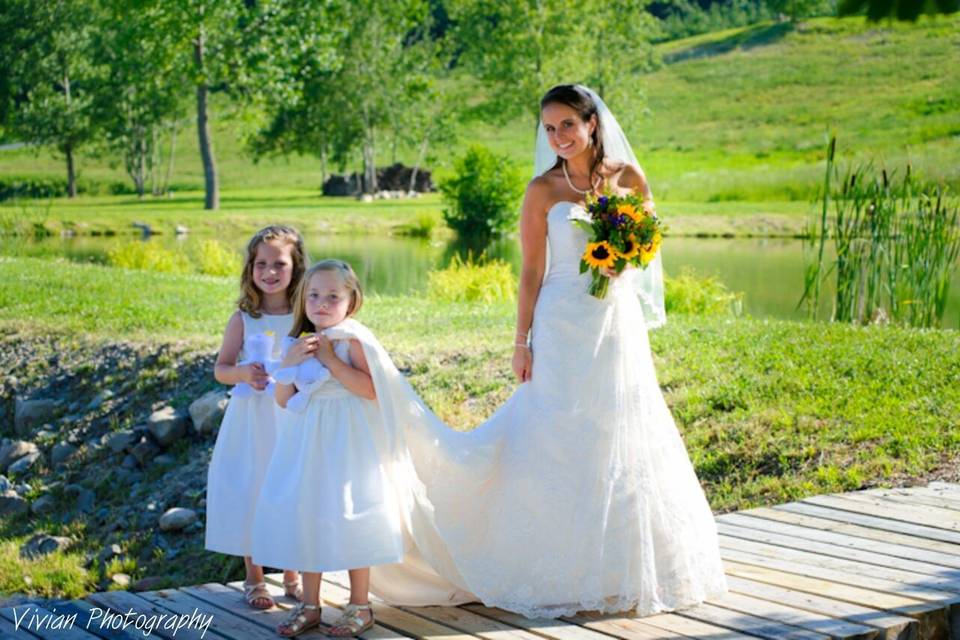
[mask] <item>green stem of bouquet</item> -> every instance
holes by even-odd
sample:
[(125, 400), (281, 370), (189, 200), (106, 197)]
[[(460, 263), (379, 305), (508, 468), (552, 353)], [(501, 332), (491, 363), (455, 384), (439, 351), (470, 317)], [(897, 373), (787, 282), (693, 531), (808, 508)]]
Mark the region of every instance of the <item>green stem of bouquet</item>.
[(608, 290), (610, 279), (602, 274), (596, 269), (592, 269), (592, 281), (589, 290), (590, 294), (599, 299), (605, 299)]

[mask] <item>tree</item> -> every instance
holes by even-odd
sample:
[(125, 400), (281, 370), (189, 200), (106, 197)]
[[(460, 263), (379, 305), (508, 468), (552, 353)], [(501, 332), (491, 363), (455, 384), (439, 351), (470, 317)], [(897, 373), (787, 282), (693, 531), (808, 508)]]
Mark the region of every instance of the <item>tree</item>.
[(43, 0), (4, 0), (0, 12), (0, 38), (3, 42), (0, 64), (0, 96), (6, 128), (28, 142), (42, 146), (51, 146), (65, 156), (67, 175), (67, 196), (76, 197), (76, 153), (94, 139), (98, 131), (98, 120), (94, 117), (96, 89), (102, 78), (102, 69), (95, 64), (94, 46), (100, 8), (94, 3), (80, 0), (68, 2), (47, 2)]
[(767, 5), (772, 12), (791, 21), (795, 21), (800, 18), (809, 16), (827, 14), (832, 14), (835, 4), (835, 0), (766, 0)]
[(916, 21), (921, 14), (948, 14), (960, 11), (960, 0), (841, 0), (838, 9), (839, 15), (853, 15), (865, 13), (869, 20), (878, 21), (887, 18), (895, 18), (899, 20)]
[[(324, 43), (336, 52), (335, 59), (321, 55), (319, 63), (308, 63), (298, 67), (296, 75), (280, 83), (284, 88), (286, 99), (269, 101), (267, 123), (255, 139), (253, 146), (255, 153), (310, 153), (319, 157), (324, 167), (328, 156), (342, 166), (359, 151), (363, 168), (363, 188), (368, 194), (377, 191), (376, 165), (377, 149), (384, 134), (397, 131), (404, 121), (402, 114), (416, 107), (425, 93), (436, 52), (434, 44), (427, 36), (429, 25), (429, 5), (422, 0), (344, 0), (328, 7), (326, 22), (342, 26)], [(296, 41), (299, 35), (294, 31), (287, 34), (285, 42)]]
[(591, 85), (602, 96), (609, 92), (636, 95), (636, 74), (652, 67), (656, 63), (650, 41), (657, 31), (656, 20), (645, 11), (646, 1), (614, 0), (522, 0), (504, 4), (496, 0), (451, 0), (448, 10), (455, 23), (455, 34), (461, 53), (459, 62), (487, 86), (489, 98), (481, 107), (481, 114), (506, 121), (524, 113), (528, 114), (534, 127), (539, 123), (539, 100), (548, 88), (556, 84), (578, 82)]
[(159, 196), (169, 185), (162, 185), (159, 176), (163, 161), (161, 138), (168, 131), (170, 136), (167, 182), (171, 171), (176, 132), (185, 109), (183, 98), (187, 93), (189, 85), (180, 70), (189, 64), (182, 51), (178, 51), (168, 31), (155, 28), (159, 10), (155, 7), (139, 7), (131, 11), (131, 0), (113, 0), (110, 7), (112, 13), (101, 36), (99, 48), (105, 67), (109, 70), (99, 99), (98, 118), (104, 125), (107, 145), (118, 153), (140, 196), (144, 195), (148, 180), (152, 183), (151, 193)]

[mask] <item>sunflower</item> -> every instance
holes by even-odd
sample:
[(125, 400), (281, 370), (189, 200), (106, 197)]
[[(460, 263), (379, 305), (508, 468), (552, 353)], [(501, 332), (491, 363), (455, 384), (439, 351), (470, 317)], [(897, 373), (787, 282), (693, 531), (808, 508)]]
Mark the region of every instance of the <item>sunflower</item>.
[(641, 265), (645, 267), (653, 260), (662, 242), (662, 235), (658, 230), (654, 235), (650, 243), (640, 246), (640, 255)]
[(640, 251), (640, 245), (635, 237), (632, 233), (625, 242), (624, 250), (618, 252), (620, 256), (628, 260), (637, 256)]
[(616, 252), (607, 241), (601, 241), (588, 244), (582, 258), (590, 267), (599, 268), (613, 268), (616, 258)]
[(622, 215), (626, 216), (636, 222), (640, 222), (643, 217), (632, 204), (625, 203), (618, 205), (617, 212)]

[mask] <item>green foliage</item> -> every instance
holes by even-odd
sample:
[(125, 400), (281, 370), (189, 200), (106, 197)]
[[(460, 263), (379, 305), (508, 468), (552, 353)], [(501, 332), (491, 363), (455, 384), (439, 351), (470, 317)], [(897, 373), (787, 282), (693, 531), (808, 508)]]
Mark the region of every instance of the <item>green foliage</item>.
[[(832, 137), (828, 149), (821, 212), (810, 236), (810, 244), (817, 256), (808, 268), (803, 299), (810, 303), (811, 315), (815, 316), (819, 303), (820, 284), (828, 272), (836, 275), (836, 292), (832, 319), (843, 322), (867, 323), (888, 320), (917, 327), (938, 326), (942, 321), (950, 288), (950, 281), (960, 255), (960, 199), (940, 185), (916, 180), (908, 164), (902, 176), (876, 169), (872, 164), (854, 166), (842, 178), (834, 160), (836, 139)], [(828, 240), (832, 240), (835, 259), (829, 266), (825, 263), (824, 248)], [(832, 204), (833, 216), (827, 216)]]
[(769, 7), (776, 14), (780, 14), (794, 21), (800, 18), (821, 15), (836, 15), (836, 0), (766, 0)]
[(517, 288), (517, 281), (509, 264), (498, 260), (474, 262), (471, 258), (464, 262), (456, 255), (446, 269), (433, 271), (428, 274), (428, 298), (440, 302), (475, 302), (490, 303), (514, 300)]
[(164, 248), (156, 243), (145, 241), (130, 241), (119, 245), (108, 251), (107, 258), (108, 264), (115, 267), (164, 273), (184, 274), (192, 270), (189, 260), (183, 255)]
[(241, 272), (242, 264), (242, 256), (236, 251), (230, 249), (218, 240), (206, 239), (199, 244), (194, 259), (198, 272), (207, 275), (230, 277), (234, 277)]
[(666, 10), (666, 14), (662, 20), (660, 40), (674, 40), (694, 35), (736, 27), (742, 27), (771, 19), (773, 16), (765, 0), (732, 0), (728, 2), (713, 2), (706, 8), (690, 0), (672, 0)]
[(443, 214), (446, 223), (464, 240), (481, 242), (513, 230), (518, 218), (518, 206), (524, 187), (519, 171), (507, 157), (498, 155), (479, 145), (473, 145), (455, 162), (454, 176), (441, 182), (439, 186), (445, 206)]
[(939, 13), (948, 14), (960, 11), (960, 0), (841, 0), (839, 6), (839, 15), (856, 15), (864, 12), (870, 21), (878, 21), (888, 18), (893, 18), (906, 21), (916, 21), (922, 14), (935, 14)]
[(685, 268), (678, 277), (666, 277), (664, 283), (665, 308), (668, 314), (679, 313), (706, 316), (739, 316), (742, 308), (743, 294), (732, 292), (715, 276), (700, 276), (693, 269)]
[(95, 576), (84, 568), (86, 560), (83, 554), (67, 551), (58, 551), (29, 560), (20, 557), (19, 549), (22, 544), (26, 543), (28, 536), (6, 539), (0, 543), (0, 594), (30, 593), (49, 598), (76, 598), (84, 596), (95, 588)]
[(400, 229), (401, 234), (413, 237), (426, 238), (431, 238), (435, 230), (440, 223), (440, 217), (431, 211), (421, 211), (416, 214), (414, 218), (410, 223), (403, 225)]

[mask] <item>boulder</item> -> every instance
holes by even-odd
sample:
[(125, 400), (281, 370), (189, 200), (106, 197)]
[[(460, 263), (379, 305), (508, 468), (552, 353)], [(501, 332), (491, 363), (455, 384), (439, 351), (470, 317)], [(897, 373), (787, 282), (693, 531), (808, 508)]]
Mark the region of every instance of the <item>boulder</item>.
[(215, 434), (219, 428), (228, 403), (228, 396), (225, 390), (211, 390), (192, 403), (189, 408), (189, 413), (195, 432), (201, 435), (210, 434)]
[(60, 550), (66, 549), (72, 542), (71, 538), (60, 536), (53, 536), (46, 534), (36, 534), (21, 547), (20, 552), (20, 557), (28, 559), (33, 559)]
[(57, 406), (55, 400), (38, 398), (36, 399), (26, 399), (18, 396), (15, 401), (15, 411), (14, 424), (16, 433), (20, 435), (24, 435), (30, 432), (31, 428), (35, 425), (47, 422), (55, 415)]
[(50, 456), (52, 465), (57, 466), (64, 463), (77, 452), (77, 447), (67, 442), (59, 442), (52, 448)]
[(167, 406), (152, 413), (147, 422), (150, 432), (162, 447), (168, 447), (185, 434), (189, 417), (186, 412), (177, 410), (172, 407)]
[(30, 454), (39, 452), (38, 447), (33, 443), (21, 440), (17, 440), (0, 449), (0, 472), (6, 471), (12, 463)]
[(18, 516), (27, 513), (30, 509), (28, 502), (23, 498), (17, 494), (14, 490), (10, 489), (0, 495), (0, 517)]
[(33, 501), (31, 508), (32, 513), (41, 516), (50, 514), (55, 510), (56, 500), (51, 494), (44, 494)]
[(148, 439), (144, 438), (131, 450), (131, 454), (136, 463), (143, 469), (162, 451)]
[(34, 451), (18, 459), (7, 468), (7, 472), (12, 475), (19, 475), (28, 472), (35, 463), (41, 459), (42, 455), (39, 451)]
[(159, 526), (162, 531), (178, 531), (190, 525), (197, 520), (197, 516), (196, 512), (190, 509), (178, 507), (174, 507), (166, 511), (159, 519)]
[(104, 443), (113, 453), (120, 453), (132, 446), (136, 440), (136, 437), (133, 430), (126, 429), (104, 435)]

